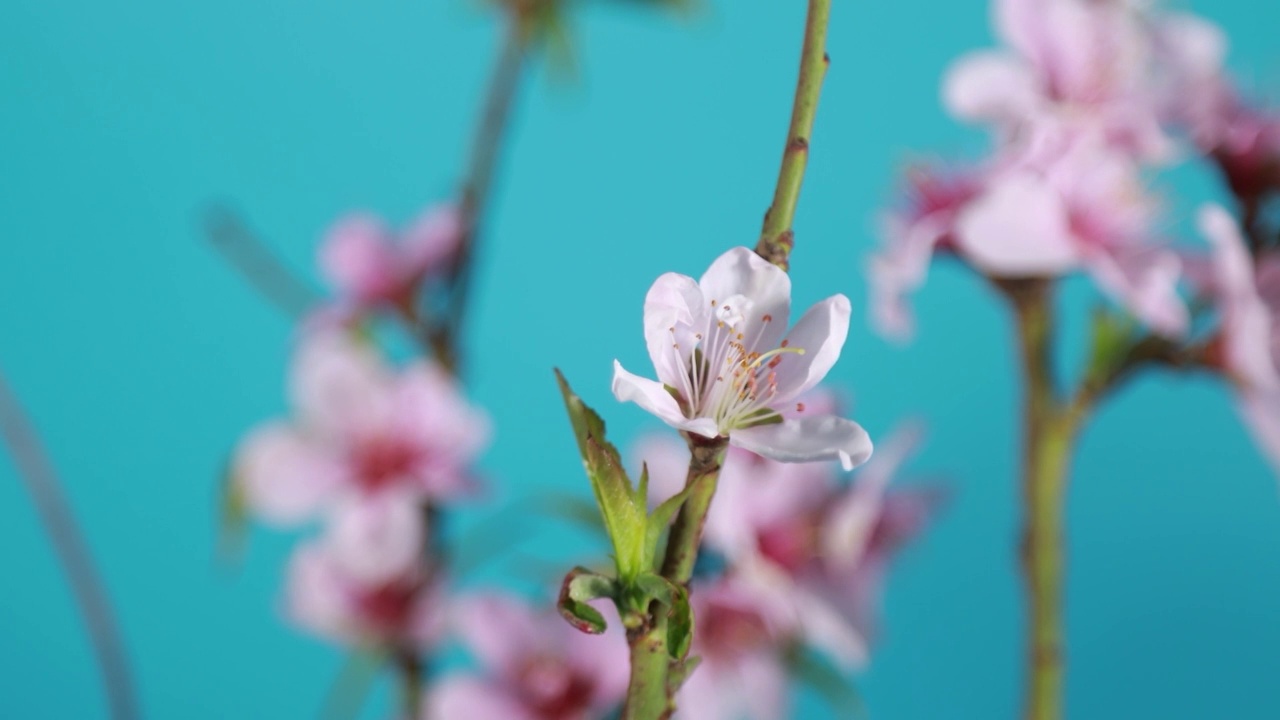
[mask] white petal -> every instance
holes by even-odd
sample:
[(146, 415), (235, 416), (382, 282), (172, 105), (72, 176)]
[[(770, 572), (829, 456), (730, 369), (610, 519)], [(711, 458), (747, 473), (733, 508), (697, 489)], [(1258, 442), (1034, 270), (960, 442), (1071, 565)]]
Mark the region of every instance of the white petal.
[(675, 399), (667, 390), (662, 383), (635, 375), (627, 371), (615, 359), (612, 391), (619, 402), (633, 402), (673, 427), (708, 437), (716, 437), (719, 433), (715, 421), (709, 418), (686, 419)]
[[(739, 330), (748, 338), (761, 337), (755, 345), (772, 347), (785, 329), (789, 320), (791, 281), (786, 272), (765, 260), (747, 247), (735, 247), (717, 258), (699, 281), (703, 296), (709, 301), (715, 300), (721, 309), (727, 300), (736, 299), (750, 306), (736, 308), (743, 313), (744, 321)], [(767, 323), (762, 320), (767, 315), (772, 319)]]
[(666, 273), (656, 280), (646, 295), (644, 307), (644, 329), (647, 347), (658, 377), (664, 382), (679, 388), (689, 373), (688, 357), (695, 345), (694, 333), (702, 330), (708, 322), (709, 307), (698, 284), (690, 277), (674, 273)]
[(779, 402), (784, 403), (810, 389), (823, 379), (837, 361), (847, 338), (851, 313), (850, 301), (846, 296), (839, 294), (822, 301), (811, 307), (787, 335), (787, 348), (804, 349), (803, 353), (782, 353), (776, 372)]
[(993, 182), (986, 192), (960, 213), (957, 223), (957, 240), (966, 256), (975, 262), (981, 270), (1000, 276), (1055, 275), (1074, 267), (1080, 258), (1069, 231), (1067, 209), (1060, 195), (1039, 177), (1027, 172), (1011, 172)]
[(873, 445), (866, 431), (858, 424), (850, 420), (829, 415), (784, 420), (783, 422), (734, 431), (730, 436), (731, 444), (781, 462), (804, 462), (839, 459), (847, 471), (871, 458)]

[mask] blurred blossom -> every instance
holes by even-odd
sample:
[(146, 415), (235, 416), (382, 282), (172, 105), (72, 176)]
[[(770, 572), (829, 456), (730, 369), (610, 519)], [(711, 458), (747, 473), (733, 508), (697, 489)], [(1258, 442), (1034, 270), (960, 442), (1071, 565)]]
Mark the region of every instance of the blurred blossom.
[(615, 361), (613, 392), (620, 401), (633, 401), (677, 429), (710, 438), (727, 435), (731, 444), (786, 463), (839, 458), (847, 469), (862, 463), (872, 454), (871, 440), (857, 423), (833, 415), (806, 413), (796, 398), (819, 383), (838, 359), (848, 333), (850, 305), (846, 297), (838, 294), (814, 305), (788, 333), (791, 286), (788, 274), (745, 247), (735, 247), (717, 259), (699, 281), (674, 273), (663, 274), (650, 288), (644, 304), (644, 333), (658, 381), (634, 376)]
[(1220, 206), (1207, 206), (1200, 214), (1200, 228), (1212, 245), (1214, 272), (1209, 289), (1216, 301), (1221, 317), (1219, 342), (1220, 360), (1239, 388), (1241, 412), (1264, 451), (1276, 467), (1280, 470), (1280, 251), (1265, 252), (1255, 260), (1251, 255), (1235, 219)]
[(609, 629), (602, 635), (586, 635), (570, 627), (555, 611), (535, 609), (515, 598), (489, 595), (458, 598), (454, 605), (454, 624), (465, 646), (483, 666), (480, 675), (457, 674), (443, 678), (432, 691), (426, 717), (477, 720), (597, 720), (621, 705), (627, 687), (629, 671), (628, 650), (618, 619), (602, 604), (599, 609), (609, 617)]
[(425, 277), (442, 273), (452, 262), (461, 240), (461, 225), (458, 210), (450, 204), (429, 209), (398, 236), (377, 217), (366, 214), (355, 214), (342, 219), (332, 228), (320, 249), (320, 267), (341, 298), (340, 305), (362, 310), (384, 307), (412, 307), (414, 291)]
[(873, 322), (879, 332), (893, 339), (906, 340), (914, 333), (914, 318), (905, 297), (923, 286), (935, 251), (950, 251), (955, 249), (954, 229), (957, 216), (982, 190), (985, 182), (985, 168), (951, 168), (917, 164), (907, 171), (905, 201), (901, 207), (887, 215), (883, 223), (883, 235), (888, 239), (882, 251), (870, 259), (868, 270), (872, 296), (871, 309)]
[(1101, 291), (1161, 335), (1178, 336), (1186, 331), (1190, 317), (1177, 289), (1181, 268), (1178, 256), (1155, 231), (1159, 203), (1143, 185), (1140, 168), (1127, 156), (1091, 138), (1081, 137), (1064, 141), (1060, 147), (1005, 158), (989, 178), (984, 190), (958, 215), (955, 236), (961, 253), (981, 271), (995, 277), (1055, 276), (1079, 269), (1087, 271)]
[(1140, 168), (1127, 156), (1089, 136), (1066, 137), (1023, 151), (1007, 151), (982, 170), (952, 177), (926, 170), (912, 171), (910, 205), (887, 222), (884, 247), (869, 262), (878, 330), (900, 338), (910, 333), (911, 321), (903, 296), (921, 286), (933, 251), (952, 251), (979, 271), (991, 277), (1055, 276), (1085, 270), (1103, 292), (1158, 333), (1177, 337), (1187, 330), (1190, 315), (1177, 289), (1182, 267), (1178, 256), (1156, 231), (1159, 203), (1143, 186)]
[[(843, 483), (830, 465), (787, 465), (735, 448), (728, 453), (705, 528), (704, 545), (725, 558), (736, 596), (745, 592), (774, 633), (802, 640), (848, 668), (860, 667), (868, 661), (868, 643), (876, 630), (876, 613), (888, 560), (898, 548), (922, 529), (941, 498), (936, 490), (886, 491), (888, 483), (918, 442), (919, 430), (910, 428), (896, 434), (850, 483)], [(655, 497), (666, 497), (680, 489), (689, 454), (678, 442), (656, 437), (642, 443), (638, 449), (649, 466)]]
[(351, 572), (351, 562), (334, 552), (336, 546), (323, 541), (310, 541), (296, 548), (289, 567), (286, 605), (289, 616), (301, 626), (320, 635), (345, 644), (385, 647), (420, 647), (432, 645), (440, 640), (444, 627), (441, 587), (418, 568), (412, 567), (396, 575), (373, 579)]
[[(454, 381), (436, 365), (421, 359), (399, 370), (386, 365), (374, 348), (345, 333), (333, 331), (304, 335), (291, 372), (294, 419), (270, 423), (252, 432), (239, 447), (234, 463), (235, 474), (253, 510), (270, 522), (291, 523), (381, 500), (380, 504), (362, 511), (391, 517), (395, 503), (454, 498), (474, 484), (469, 467), (487, 442), (490, 428), (484, 415), (465, 401)], [(358, 518), (339, 522), (339, 531), (347, 523), (367, 522)]]
[(1033, 145), (1058, 135), (1097, 134), (1122, 151), (1149, 162), (1172, 160), (1174, 145), (1160, 125), (1161, 100), (1155, 70), (1160, 59), (1146, 6), (1134, 0), (993, 0), (994, 30), (1008, 48), (975, 52), (960, 58), (949, 72), (942, 91), (947, 108), (959, 118), (992, 124), (1004, 141)]

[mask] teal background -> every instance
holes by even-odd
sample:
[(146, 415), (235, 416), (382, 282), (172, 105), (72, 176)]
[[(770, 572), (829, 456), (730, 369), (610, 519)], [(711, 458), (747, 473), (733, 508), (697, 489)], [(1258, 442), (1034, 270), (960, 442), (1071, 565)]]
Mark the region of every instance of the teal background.
[[(453, 189), (498, 32), (488, 14), (459, 0), (132, 2), (5, 0), (0, 16), (0, 363), (44, 434), (120, 613), (148, 718), (314, 718), (342, 655), (280, 622), (277, 590), (291, 536), (256, 530), (239, 569), (216, 562), (216, 479), (227, 452), (249, 425), (280, 412), (291, 326), (204, 243), (197, 218), (208, 201), (230, 198), (293, 268), (314, 278), (313, 247), (328, 223), (348, 208), (372, 208), (400, 221)], [(655, 425), (635, 408), (616, 405), (607, 392), (612, 358), (645, 368), (639, 305), (651, 279), (671, 268), (697, 275), (726, 246), (752, 243), (772, 187), (791, 96), (804, 3), (714, 2), (689, 19), (597, 2), (576, 17), (577, 78), (538, 63), (523, 94), (489, 228), (470, 335), (474, 397), (494, 414), (499, 433), (484, 463), (500, 500), (529, 497), (547, 488), (585, 490), (549, 369), (559, 364), (622, 440)], [(797, 228), (794, 274), (798, 304), (842, 290), (859, 310), (835, 380), (856, 397), (856, 416), (877, 436), (912, 414), (928, 419), (932, 439), (913, 469), (949, 478), (957, 493), (946, 515), (900, 561), (889, 588), (886, 635), (861, 685), (873, 718), (1013, 718), (1019, 695), (1022, 614), (1015, 564), (1015, 395), (1008, 317), (979, 281), (943, 265), (917, 299), (922, 333), (907, 349), (888, 346), (866, 326), (863, 258), (874, 245), (875, 212), (890, 198), (894, 171), (917, 150), (961, 153), (982, 147), (982, 134), (949, 121), (937, 103), (938, 79), (951, 58), (991, 42), (984, 3), (975, 0), (836, 3), (829, 40), (832, 61)], [(1274, 683), (1280, 664), (1280, 513), (1274, 480), (1240, 426), (1225, 390), (1210, 379), (1149, 375), (1107, 406), (1084, 435), (1070, 496), (1069, 701), (1072, 718), (1274, 718), (1280, 714)], [(0, 718), (103, 718), (100, 684), (66, 583), (9, 460), (0, 460)], [(1280, 66), (1273, 36), (1280, 8), (1246, 0), (1194, 3), (1230, 30), (1234, 64), (1261, 88), (1274, 87)], [(543, 558), (552, 569), (592, 556), (595, 546), (543, 519), (513, 538), (510, 558)], [(1210, 178), (1186, 171), (1167, 183), (1188, 198), (1214, 191)], [(496, 561), (479, 580), (506, 577), (535, 563)], [(1063, 301), (1077, 319), (1091, 300), (1081, 283)], [(482, 526), (493, 509), (468, 511), (455, 530)], [(1171, 228), (1181, 228), (1193, 205), (1173, 204)]]

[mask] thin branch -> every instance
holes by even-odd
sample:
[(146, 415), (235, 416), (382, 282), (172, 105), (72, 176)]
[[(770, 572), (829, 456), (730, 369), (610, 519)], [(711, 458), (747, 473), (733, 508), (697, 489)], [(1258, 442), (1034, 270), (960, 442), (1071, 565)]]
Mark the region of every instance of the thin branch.
[(265, 297), (291, 318), (301, 318), (321, 303), (322, 297), (310, 284), (298, 277), (250, 230), (236, 212), (224, 206), (216, 205), (207, 210), (205, 221), (206, 233), (211, 243), (242, 276)]
[(84, 620), (102, 675), (111, 716), (116, 720), (135, 720), (139, 713), (126, 654), (108, 597), (83, 539), (63, 495), (54, 469), (19, 401), (0, 373), (0, 435), (8, 447), (19, 476), (25, 483), (67, 576)]
[(810, 141), (823, 81), (829, 64), (829, 58), (826, 52), (826, 39), (831, 0), (809, 0), (800, 66), (790, 124), (772, 204), (766, 214), (756, 251), (761, 256), (784, 269), (788, 268), (789, 256), (794, 244), (792, 225), (808, 160)]

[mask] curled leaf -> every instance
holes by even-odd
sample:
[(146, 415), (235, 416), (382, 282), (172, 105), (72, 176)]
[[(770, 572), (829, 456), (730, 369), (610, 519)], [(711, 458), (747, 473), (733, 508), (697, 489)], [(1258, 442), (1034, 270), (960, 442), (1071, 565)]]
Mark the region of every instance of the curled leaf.
[(557, 607), (563, 618), (579, 631), (589, 634), (600, 634), (606, 630), (607, 624), (602, 614), (588, 603), (592, 600), (615, 597), (617, 588), (614, 580), (577, 566), (566, 575), (562, 584)]

